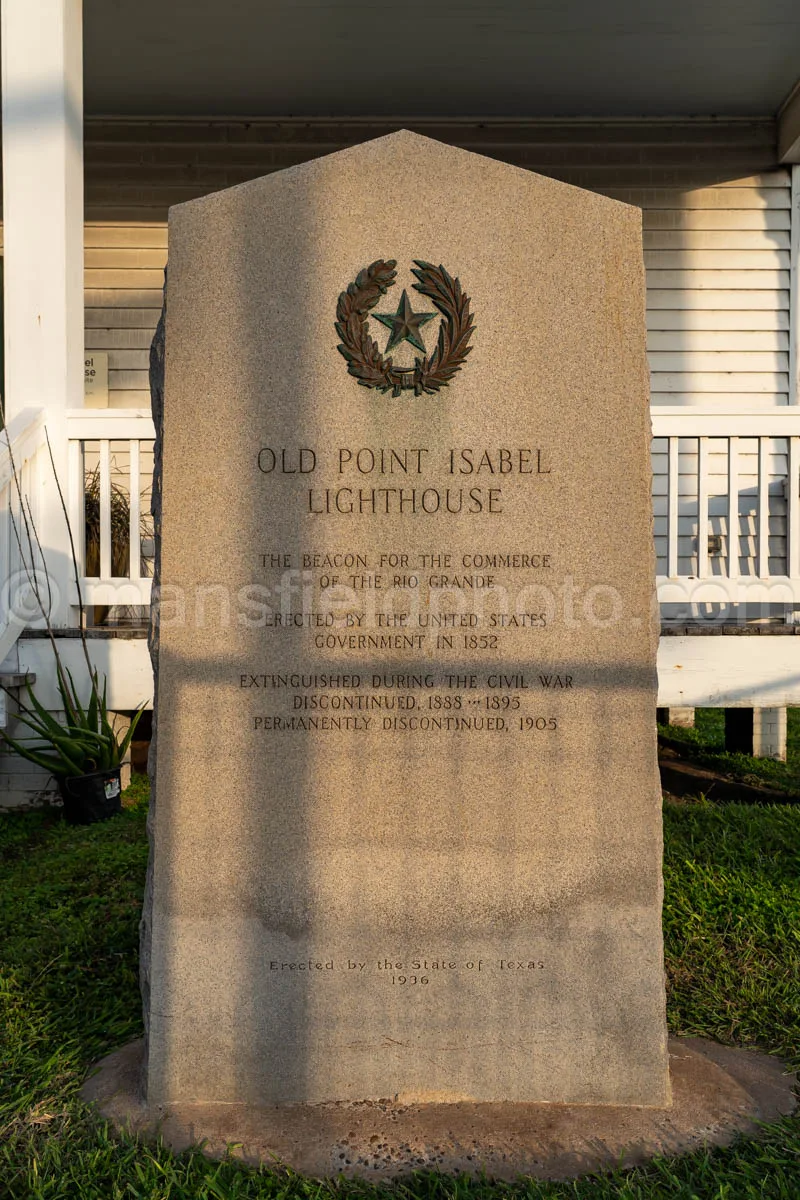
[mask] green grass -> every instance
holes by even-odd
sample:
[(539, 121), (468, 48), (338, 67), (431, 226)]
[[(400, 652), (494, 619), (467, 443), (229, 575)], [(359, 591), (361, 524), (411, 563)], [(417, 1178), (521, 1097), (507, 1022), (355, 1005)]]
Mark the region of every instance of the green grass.
[(724, 709), (699, 709), (695, 709), (695, 726), (691, 728), (658, 725), (659, 734), (668, 743), (679, 749), (681, 754), (699, 765), (744, 782), (781, 791), (788, 795), (800, 796), (800, 708), (787, 708), (787, 761), (783, 762), (736, 753), (727, 753), (724, 748)]
[[(0, 1196), (5, 1200), (251, 1200), (268, 1198), (476, 1200), (505, 1197), (646, 1200), (795, 1200), (800, 1194), (800, 1119), (787, 1119), (730, 1148), (657, 1161), (644, 1168), (562, 1184), (525, 1180), (513, 1185), (419, 1173), (392, 1187), (356, 1182), (328, 1182), (207, 1160), (198, 1150), (177, 1157), (161, 1145), (150, 1147), (116, 1136), (77, 1097), (92, 1060), (141, 1033), (136, 957), (138, 918), (146, 859), (146, 784), (138, 779), (121, 817), (93, 828), (68, 828), (46, 812), (0, 818), (0, 893), (1, 983)], [(800, 900), (796, 886), (800, 864), (800, 806), (719, 806), (701, 802), (665, 806), (665, 926), (671, 1029), (678, 1032), (766, 1048), (800, 1066)]]

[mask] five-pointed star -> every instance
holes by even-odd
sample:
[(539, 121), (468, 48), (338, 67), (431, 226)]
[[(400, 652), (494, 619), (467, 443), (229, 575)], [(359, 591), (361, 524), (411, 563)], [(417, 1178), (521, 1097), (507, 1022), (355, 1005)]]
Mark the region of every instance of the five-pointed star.
[(414, 313), (404, 288), (396, 313), (392, 314), (372, 314), (376, 319), (391, 330), (385, 353), (388, 353), (403, 341), (407, 340), (416, 348), (424, 354), (425, 348), (420, 332), (420, 327), (435, 317), (436, 313)]

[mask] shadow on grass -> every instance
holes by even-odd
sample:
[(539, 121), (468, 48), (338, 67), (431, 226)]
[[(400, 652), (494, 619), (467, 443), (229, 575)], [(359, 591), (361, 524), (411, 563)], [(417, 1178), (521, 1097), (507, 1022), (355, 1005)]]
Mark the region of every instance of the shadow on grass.
[(787, 757), (785, 762), (725, 751), (725, 709), (699, 709), (695, 710), (695, 726), (689, 727), (658, 725), (659, 741), (676, 750), (693, 764), (712, 770), (721, 775), (757, 786), (769, 788), (800, 799), (800, 708), (787, 708)]

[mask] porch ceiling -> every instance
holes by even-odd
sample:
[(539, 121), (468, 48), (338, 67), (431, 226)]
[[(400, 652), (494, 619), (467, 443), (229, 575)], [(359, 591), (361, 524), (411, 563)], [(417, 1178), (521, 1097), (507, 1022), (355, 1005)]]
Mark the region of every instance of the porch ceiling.
[(767, 115), (775, 112), (800, 75), (800, 3), (796, 0), (531, 0), (407, 0), (391, 5), (370, 0), (119, 0), (84, 0), (86, 112), (91, 115), (467, 115), (562, 116)]

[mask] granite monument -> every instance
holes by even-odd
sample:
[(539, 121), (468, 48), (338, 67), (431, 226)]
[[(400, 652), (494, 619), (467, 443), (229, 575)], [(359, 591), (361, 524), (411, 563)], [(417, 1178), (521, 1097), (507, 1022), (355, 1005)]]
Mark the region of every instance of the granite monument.
[(669, 1100), (661, 930), (661, 819), (655, 731), (657, 629), (650, 508), (649, 424), (640, 215), (635, 208), (405, 131), (171, 209), (169, 230), (159, 615), (157, 782), (145, 943), (148, 1101), (271, 1104), (393, 1098), (401, 1101), (532, 1101), (665, 1107)]

